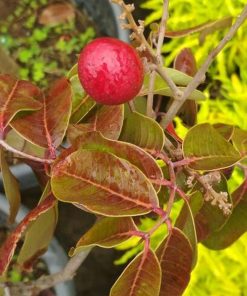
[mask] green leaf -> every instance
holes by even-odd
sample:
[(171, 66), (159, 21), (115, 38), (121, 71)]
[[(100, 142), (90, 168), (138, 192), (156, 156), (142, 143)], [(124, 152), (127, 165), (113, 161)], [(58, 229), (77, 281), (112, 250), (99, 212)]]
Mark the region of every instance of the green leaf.
[(185, 235), (189, 240), (192, 248), (193, 254), (193, 268), (196, 264), (197, 260), (197, 236), (195, 226), (194, 217), (201, 207), (203, 203), (202, 199), (201, 198), (201, 194), (197, 192), (194, 192), (190, 197), (189, 202), (184, 202), (184, 204), (180, 212), (175, 224), (175, 227), (180, 229), (181, 230), (182, 230)]
[(247, 232), (247, 182), (245, 179), (245, 182), (233, 192), (232, 197), (234, 205), (232, 213), (228, 220), (222, 228), (218, 231), (212, 232), (207, 239), (202, 242), (207, 247), (214, 250), (219, 250), (224, 249), (228, 247), (236, 241), (242, 235)]
[(161, 279), (161, 271), (159, 263), (156, 256), (152, 250), (147, 250), (140, 254), (134, 259), (133, 259), (120, 276), (111, 289), (110, 296), (159, 296), (160, 287)]
[[(77, 150), (81, 148), (89, 150), (100, 151), (110, 153), (118, 157), (126, 160), (137, 167), (150, 179), (162, 179), (163, 176), (162, 171), (156, 162), (154, 158), (147, 153), (142, 149), (132, 144), (123, 142), (110, 140), (105, 138), (98, 132), (88, 132), (82, 136), (77, 139), (71, 149), (71, 152)], [(158, 192), (161, 186), (154, 186)], [(61, 159), (63, 156), (61, 154)]]
[(112, 248), (128, 239), (133, 236), (134, 232), (138, 230), (137, 229), (131, 217), (122, 217), (118, 218), (112, 217), (107, 217), (101, 219), (96, 222), (88, 232), (83, 235), (77, 243), (75, 248), (71, 249), (69, 254), (72, 256), (84, 249), (90, 246), (99, 246), (105, 248)]
[[(174, 69), (170, 68), (165, 68), (166, 71), (168, 75), (175, 83), (175, 84), (181, 86), (178, 88), (182, 91), (184, 91), (185, 87), (183, 86), (187, 86), (192, 79), (192, 77), (191, 77), (186, 74)], [(159, 94), (165, 96), (171, 97), (172, 96), (172, 92), (170, 88), (162, 78), (158, 75), (156, 75), (153, 94)], [(190, 100), (205, 100), (206, 96), (200, 91), (196, 90), (194, 90), (188, 98)], [(149, 83), (149, 77), (150, 73), (145, 76), (144, 83), (144, 87), (141, 91), (139, 95), (142, 96), (148, 95)]]
[[(213, 232), (218, 230), (222, 228), (229, 218), (229, 215), (225, 215), (223, 211), (223, 209), (220, 209), (218, 204), (216, 205), (212, 205), (210, 201), (204, 201), (203, 205), (200, 210), (196, 215), (194, 218), (197, 232), (198, 241), (200, 241), (204, 240)], [(213, 184), (212, 187), (216, 193), (220, 193), (224, 192), (228, 194), (228, 198), (227, 202), (231, 204), (232, 202), (231, 197), (228, 191), (228, 188), (226, 179), (222, 173), (221, 176), (221, 181), (218, 183)]]
[(8, 199), (9, 203), (10, 210), (9, 211), (9, 221), (11, 224), (15, 222), (15, 219), (19, 209), (21, 200), (20, 191), (18, 182), (15, 177), (11, 172), (8, 165), (4, 155), (4, 152), (1, 148), (0, 151), (1, 171), (2, 174), (3, 184), (6, 197)]
[(11, 123), (12, 127), (19, 133), (29, 141), (41, 147), (48, 148), (50, 153), (50, 157), (54, 157), (55, 153), (55, 148), (59, 146), (63, 140), (68, 124), (71, 111), (71, 87), (67, 79), (63, 78), (58, 80), (49, 91), (47, 95), (42, 97), (41, 101), (43, 105), (43, 108), (36, 112), (26, 116), (18, 119)]
[(164, 145), (165, 138), (164, 133), (162, 129), (158, 123), (152, 119), (148, 117), (136, 112), (132, 112), (124, 121), (122, 131), (120, 136), (120, 140), (131, 143), (148, 150), (156, 152), (161, 151)]
[[(173, 81), (176, 85), (182, 86), (186, 86), (192, 81), (192, 77), (180, 71), (173, 68), (169, 68), (163, 67), (167, 74)], [(155, 87), (153, 88), (157, 89), (164, 88), (162, 87), (167, 86), (166, 82), (164, 81), (162, 77), (160, 77), (157, 73), (155, 81)], [(144, 78), (144, 86), (148, 88), (149, 82), (149, 78), (150, 74), (146, 74)]]
[(79, 136), (83, 136), (85, 132), (97, 131), (101, 132), (103, 136), (110, 139), (117, 140), (119, 137), (122, 128), (124, 116), (124, 105), (119, 105), (111, 106), (105, 105), (100, 107), (99, 107), (93, 115), (87, 119), (87, 122), (85, 123), (74, 125), (70, 125), (68, 131), (68, 138), (71, 143)]
[(160, 263), (162, 272), (162, 276), (161, 287), (159, 296), (178, 296), (182, 295), (190, 280), (190, 275), (192, 268), (193, 254), (191, 246), (189, 241), (182, 231), (177, 228), (172, 228), (168, 236), (159, 246), (156, 251), (157, 256)]
[(52, 169), (51, 183), (52, 191), (59, 200), (73, 203), (77, 203), (92, 212), (108, 216), (122, 216), (141, 215), (150, 212), (152, 208), (158, 206), (158, 199), (155, 191), (151, 183), (139, 169), (131, 164), (127, 161), (119, 158), (111, 154), (97, 151), (90, 151), (81, 149), (66, 157), (63, 161), (57, 162)]
[(16, 130), (11, 129), (5, 136), (5, 142), (12, 147), (17, 150), (21, 152), (23, 152), (29, 155), (41, 158), (46, 159), (47, 153), (47, 149), (44, 148), (36, 145), (28, 141), (15, 131)]
[(77, 123), (88, 114), (88, 113), (96, 104), (85, 92), (82, 87), (78, 77), (78, 75), (73, 75), (70, 79), (72, 90), (72, 110), (70, 119), (70, 123)]
[(188, 165), (195, 170), (208, 170), (206, 171), (222, 169), (233, 165), (241, 159), (239, 152), (224, 138), (213, 128), (210, 124), (204, 123), (195, 126), (189, 130), (184, 140), (183, 145), (183, 149), (184, 157), (191, 158), (195, 161)]
[[(35, 259), (46, 251), (50, 242), (53, 237), (54, 231), (57, 223), (58, 215), (57, 202), (55, 202), (53, 206), (49, 208), (46, 212), (42, 213), (35, 221), (30, 224), (26, 232), (24, 242), (18, 256), (17, 263), (21, 265), (24, 270), (30, 270)], [(39, 202), (39, 204), (44, 201), (47, 197), (51, 195), (49, 183), (48, 183), (45, 189)]]
[(31, 111), (38, 110), (43, 106), (38, 100), (41, 94), (41, 90), (31, 83), (27, 81), (17, 79), (9, 75), (0, 75), (0, 132), (2, 133), (10, 122), (18, 112), (23, 111)]

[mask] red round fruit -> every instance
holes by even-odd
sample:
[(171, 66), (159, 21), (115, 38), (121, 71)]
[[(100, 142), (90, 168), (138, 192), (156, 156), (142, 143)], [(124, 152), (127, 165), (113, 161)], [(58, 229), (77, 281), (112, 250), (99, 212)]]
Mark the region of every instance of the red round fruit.
[(101, 104), (112, 105), (122, 104), (134, 98), (139, 92), (142, 86), (144, 73), (141, 61), (136, 51), (128, 44), (117, 39), (106, 37), (98, 38), (89, 43), (82, 51), (80, 54), (78, 64), (78, 75), (82, 85), (86, 92), (97, 102)]

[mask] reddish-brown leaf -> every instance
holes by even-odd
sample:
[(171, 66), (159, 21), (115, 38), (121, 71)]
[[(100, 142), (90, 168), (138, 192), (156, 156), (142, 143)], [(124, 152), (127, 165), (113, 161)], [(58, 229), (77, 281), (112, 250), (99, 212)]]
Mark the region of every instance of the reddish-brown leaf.
[(152, 208), (158, 206), (158, 200), (157, 195), (151, 183), (145, 175), (136, 167), (127, 161), (105, 152), (81, 149), (74, 152), (61, 161), (56, 163), (52, 168), (51, 186), (53, 194), (61, 201), (81, 204), (85, 208), (96, 213), (108, 216), (131, 216), (139, 215), (150, 212)]
[[(80, 148), (99, 151), (103, 151), (114, 154), (116, 156), (125, 159), (131, 163), (139, 168), (148, 178), (153, 179), (162, 179), (163, 176), (162, 171), (156, 162), (154, 158), (149, 155), (149, 154), (139, 147), (129, 143), (119, 141), (115, 141), (104, 138), (99, 132), (87, 132), (89, 133), (84, 133), (84, 135), (77, 138), (72, 147), (71, 152), (72, 154), (72, 149), (75, 151)], [(156, 190), (159, 190), (160, 186), (155, 186)], [(63, 155), (60, 156), (63, 157)]]
[(68, 3), (54, 3), (56, 4), (51, 4), (44, 9), (42, 11), (38, 19), (39, 24), (46, 25), (56, 25), (61, 24), (74, 19), (75, 17), (75, 10), (73, 6)]
[(89, 229), (89, 231), (84, 234), (77, 243), (75, 248), (73, 248), (69, 251), (71, 256), (90, 246), (99, 246), (105, 248), (112, 248), (128, 239), (134, 235), (134, 233), (137, 229), (131, 217), (122, 217), (118, 218), (114, 217), (107, 217), (99, 220)]
[(153, 251), (149, 249), (140, 254), (134, 259), (130, 263), (123, 272), (113, 286), (110, 292), (110, 296), (157, 296), (159, 295), (161, 279), (161, 270), (159, 262), (156, 256)]
[(189, 282), (191, 270), (192, 270), (193, 254), (191, 246), (187, 238), (182, 231), (176, 228), (173, 228), (167, 238), (161, 243), (156, 251), (156, 253), (160, 263), (162, 272), (162, 279), (161, 283), (160, 296), (178, 296), (182, 295)]
[(18, 182), (15, 177), (10, 170), (7, 162), (4, 155), (4, 151), (0, 148), (0, 156), (1, 170), (4, 188), (5, 194), (9, 202), (10, 211), (9, 212), (9, 221), (10, 223), (14, 223), (17, 214), (20, 206), (21, 199), (19, 186)]
[(56, 201), (52, 195), (48, 196), (43, 202), (27, 214), (25, 218), (22, 221), (16, 228), (9, 236), (3, 245), (0, 250), (0, 275), (1, 275), (6, 271), (13, 256), (16, 248), (16, 246), (23, 233), (27, 228), (30, 222), (31, 222), (37, 219), (40, 215), (48, 210), (53, 206)]
[(55, 148), (59, 146), (61, 143), (65, 134), (68, 125), (71, 109), (71, 96), (72, 96), (70, 83), (67, 79), (63, 78), (56, 82), (52, 89), (50, 90), (46, 96), (44, 94), (41, 100), (43, 104), (43, 108), (37, 112), (16, 120), (12, 123), (12, 127), (19, 133), (29, 141), (39, 146), (49, 149), (50, 157), (55, 157)]
[(86, 123), (74, 125), (70, 125), (68, 129), (68, 138), (71, 143), (79, 136), (83, 136), (85, 132), (98, 131), (102, 133), (102, 135), (109, 139), (116, 140), (118, 139), (122, 128), (124, 117), (124, 106), (122, 105), (108, 106), (104, 105), (97, 110), (95, 114), (88, 119)]
[(40, 89), (31, 83), (27, 81), (17, 79), (9, 75), (0, 75), (0, 132), (3, 137), (3, 132), (10, 122), (18, 112), (23, 111), (31, 111), (40, 109), (43, 105), (36, 99), (39, 99), (41, 95)]

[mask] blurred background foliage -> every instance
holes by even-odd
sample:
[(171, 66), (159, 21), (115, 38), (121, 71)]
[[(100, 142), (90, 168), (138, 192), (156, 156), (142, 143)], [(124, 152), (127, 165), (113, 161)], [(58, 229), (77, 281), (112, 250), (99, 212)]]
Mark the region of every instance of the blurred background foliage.
[[(200, 104), (197, 120), (199, 124), (203, 122), (232, 124), (246, 130), (247, 126), (247, 61), (246, 57), (247, 47), (247, 21), (218, 56), (211, 66), (207, 75), (204, 92), (208, 99)], [(247, 253), (247, 233), (226, 250), (218, 251), (209, 250), (201, 244), (198, 245), (198, 262), (192, 273), (191, 281), (184, 294), (186, 296), (243, 296), (247, 295)], [(231, 16), (235, 19), (246, 4), (246, 0), (220, 0), (216, 1), (200, 0), (171, 0), (169, 6), (169, 18), (167, 26), (167, 31), (178, 31), (196, 26), (208, 22)], [(180, 38), (166, 39), (163, 49), (166, 66), (171, 66), (175, 57), (185, 47), (190, 48), (194, 54), (199, 67), (208, 54), (218, 43), (229, 28), (224, 28), (207, 35), (203, 41), (199, 38), (200, 34), (196, 33)], [(158, 23), (161, 17), (163, 0), (145, 0), (141, 2), (141, 8), (150, 10), (144, 22), (147, 26), (154, 22)], [(116, 263), (121, 264), (126, 262), (142, 249), (142, 245), (138, 244), (138, 240), (132, 239), (117, 248), (125, 253)], [(227, 183), (231, 193), (244, 180), (240, 169), (235, 168), (231, 177)], [(165, 225), (153, 234), (152, 245), (155, 249), (166, 233)], [(176, 129), (181, 138), (186, 134), (187, 130), (180, 119), (176, 118)], [(150, 218), (141, 219), (140, 229), (146, 230), (152, 227), (155, 222)], [(175, 219), (183, 202), (175, 202), (172, 215)]]
[[(243, 129), (247, 129), (247, 121), (246, 117), (247, 109), (247, 61), (246, 57), (247, 47), (247, 23), (245, 23), (238, 31), (234, 38), (228, 43), (225, 49), (221, 52), (213, 63), (208, 72), (207, 85), (205, 92), (210, 99), (200, 104), (200, 111), (198, 115), (198, 122), (203, 122), (207, 121), (213, 123), (219, 122), (236, 125)], [(246, 0), (226, 0), (210, 1), (204, 0), (200, 1), (194, 0), (171, 0), (169, 6), (169, 13), (170, 17), (166, 28), (170, 31), (177, 31), (193, 27), (203, 23), (220, 19), (230, 16), (236, 18), (246, 4)], [(167, 66), (171, 64), (178, 53), (185, 47), (191, 48), (197, 60), (198, 66), (204, 61), (211, 49), (215, 47), (226, 32), (227, 28), (207, 35), (204, 42), (200, 42), (198, 33), (192, 34), (186, 37), (167, 40), (163, 48), (163, 52), (165, 55), (165, 62)], [(141, 4), (142, 8), (151, 10), (146, 19), (146, 26), (153, 22), (159, 21), (162, 13), (162, 6), (163, 0), (147, 0)]]

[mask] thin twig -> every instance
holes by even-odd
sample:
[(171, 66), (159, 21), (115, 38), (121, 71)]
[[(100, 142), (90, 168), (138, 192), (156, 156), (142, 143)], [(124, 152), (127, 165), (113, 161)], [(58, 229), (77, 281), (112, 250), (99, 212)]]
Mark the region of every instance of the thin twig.
[[(169, 0), (163, 0), (163, 10), (162, 19), (161, 19), (159, 32), (157, 45), (156, 56), (156, 65), (162, 67), (163, 63), (161, 55), (162, 48), (164, 40), (165, 32), (166, 28), (166, 24), (168, 17), (168, 12)], [(150, 73), (149, 88), (147, 102), (147, 116), (152, 117), (154, 116), (153, 105), (153, 98), (154, 94), (153, 93), (155, 81), (155, 78), (156, 74), (154, 70)]]
[(31, 296), (38, 295), (41, 291), (52, 287), (59, 283), (71, 280), (74, 276), (77, 270), (88, 255), (91, 250), (91, 248), (88, 249), (79, 253), (78, 253), (70, 259), (64, 269), (57, 273), (50, 275), (46, 276), (42, 276), (42, 277), (34, 281), (30, 282), (17, 283), (9, 284), (1, 284), (8, 288), (10, 295), (21, 296), (19, 295)]
[(192, 80), (185, 89), (183, 94), (181, 98), (181, 100), (174, 100), (170, 107), (164, 120), (162, 126), (164, 128), (166, 128), (169, 123), (170, 123), (177, 113), (178, 111), (185, 101), (189, 96), (199, 85), (204, 79), (206, 71), (207, 71), (210, 65), (214, 59), (221, 51), (225, 46), (232, 38), (244, 21), (246, 20), (247, 16), (247, 5), (246, 5), (243, 10), (241, 14), (238, 17), (236, 21), (225, 36), (220, 42), (211, 52), (205, 61)]

